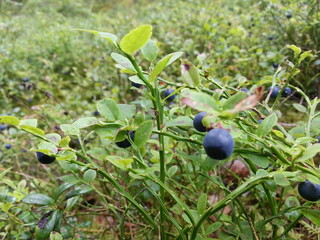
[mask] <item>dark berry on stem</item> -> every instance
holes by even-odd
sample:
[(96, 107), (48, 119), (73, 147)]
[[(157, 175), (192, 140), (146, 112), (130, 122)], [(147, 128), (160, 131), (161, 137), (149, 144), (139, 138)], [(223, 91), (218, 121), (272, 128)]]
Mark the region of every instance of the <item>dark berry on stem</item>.
[(307, 180), (304, 182), (300, 182), (298, 186), (298, 191), (301, 197), (309, 201), (316, 201), (320, 200), (320, 185), (316, 184), (313, 183)]
[(50, 164), (54, 162), (55, 161), (55, 157), (52, 157), (41, 152), (36, 152), (37, 158), (38, 159), (40, 163), (45, 164)]
[(193, 121), (193, 125), (196, 130), (200, 132), (206, 132), (207, 130), (205, 126), (203, 125), (202, 121), (204, 117), (207, 113), (208, 112), (201, 112), (199, 113), (195, 116), (195, 117)]
[(271, 97), (272, 98), (276, 98), (280, 90), (280, 87), (276, 86), (272, 87), (274, 88), (269, 87), (271, 88), (268, 88), (268, 92), (272, 91), (271, 92), (270, 98)]
[[(116, 142), (116, 145), (120, 148), (127, 148), (131, 146), (131, 144), (129, 140), (127, 139), (124, 140), (119, 142)], [(134, 132), (130, 132), (130, 137), (133, 142), (134, 140)]]
[(214, 159), (221, 160), (228, 158), (232, 153), (234, 148), (234, 141), (232, 137), (228, 131), (224, 129), (218, 128), (220, 129), (213, 129), (208, 132), (205, 137), (203, 141), (203, 145), (206, 153), (210, 157)]
[[(174, 91), (173, 89), (168, 89), (164, 91), (164, 98), (165, 98), (172, 94)], [(177, 95), (173, 95), (168, 98), (166, 99), (169, 101), (173, 101), (176, 96)]]

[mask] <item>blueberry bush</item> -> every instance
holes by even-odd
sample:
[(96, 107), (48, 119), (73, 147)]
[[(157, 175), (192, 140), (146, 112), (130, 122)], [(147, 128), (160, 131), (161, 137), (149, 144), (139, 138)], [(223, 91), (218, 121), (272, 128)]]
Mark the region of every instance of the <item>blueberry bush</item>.
[[(92, 1), (88, 9), (87, 2), (49, 1), (51, 12), (37, 11), (38, 27), (44, 31), (31, 36), (9, 17), (14, 14), (28, 20), (37, 1), (19, 2), (9, 1), (2, 4), (4, 28), (11, 33), (2, 40), (5, 44), (1, 52), (1, 103), (4, 107), (0, 120), (1, 159), (0, 164), (0, 236), (4, 239), (155, 239), (317, 239), (320, 232), (319, 204), (320, 196), (319, 146), (320, 124), (319, 100), (313, 88), (317, 83), (319, 59), (318, 44), (319, 6), (316, 0), (308, 4), (293, 0), (287, 3), (275, 1), (218, 1), (214, 4), (208, 1), (164, 1), (159, 3), (144, 1), (124, 1), (118, 7), (112, 0), (107, 7), (102, 1)], [(116, 26), (112, 18), (103, 18), (103, 7), (111, 8), (110, 13), (118, 14), (124, 6), (135, 6), (126, 18), (120, 15)], [(105, 24), (109, 23), (113, 31), (103, 32), (89, 29), (96, 29), (94, 20), (78, 22), (89, 16), (95, 16)], [(15, 47), (11, 41), (22, 33), (28, 39), (37, 38), (29, 48), (24, 48), (28, 43), (21, 37)], [(45, 29), (49, 19), (43, 13), (62, 18)], [(137, 22), (131, 23), (127, 20), (138, 16)], [(231, 12), (233, 18), (225, 18)], [(44, 32), (52, 37), (43, 37)], [(32, 53), (25, 59), (26, 52)]]

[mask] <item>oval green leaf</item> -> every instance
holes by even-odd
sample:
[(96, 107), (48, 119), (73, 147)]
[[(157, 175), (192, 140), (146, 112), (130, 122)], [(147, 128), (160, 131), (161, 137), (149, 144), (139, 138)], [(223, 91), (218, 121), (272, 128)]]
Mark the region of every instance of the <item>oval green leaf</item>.
[(122, 51), (126, 53), (131, 55), (137, 51), (148, 42), (152, 34), (152, 26), (150, 25), (142, 25), (131, 31), (126, 35), (123, 37), (120, 43), (120, 47)]

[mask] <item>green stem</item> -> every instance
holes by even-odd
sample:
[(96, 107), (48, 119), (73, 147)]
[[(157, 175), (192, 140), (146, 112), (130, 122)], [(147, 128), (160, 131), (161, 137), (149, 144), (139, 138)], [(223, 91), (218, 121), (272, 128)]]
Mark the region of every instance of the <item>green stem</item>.
[[(156, 113), (157, 130), (160, 131), (163, 127), (163, 105), (161, 99), (160, 93), (157, 87), (157, 81), (155, 81), (155, 87), (151, 85), (151, 84), (144, 76), (140, 68), (135, 60), (131, 55), (124, 53), (134, 67), (139, 77), (146, 85), (150, 91), (152, 96), (152, 100), (154, 109), (155, 109)], [(165, 168), (164, 139), (164, 135), (158, 134), (159, 144), (160, 148), (159, 152), (160, 172), (160, 181), (165, 184), (165, 175), (166, 177)], [(165, 227), (166, 217), (165, 213), (163, 209), (164, 208), (160, 208), (160, 229), (161, 239), (164, 240), (166, 239)], [(163, 203), (164, 201), (164, 197), (165, 193), (164, 188), (160, 186), (160, 198)]]
[[(97, 168), (84, 163), (80, 162), (76, 160), (71, 160), (70, 162), (74, 163), (81, 166), (85, 166), (92, 169), (97, 171), (97, 173), (98, 173), (105, 178), (118, 190), (120, 194), (126, 198), (145, 218), (153, 227), (155, 231), (158, 231), (158, 226), (141, 205), (123, 188), (115, 179), (112, 175), (104, 171), (100, 168)], [(75, 152), (78, 156), (88, 161), (88, 162), (92, 161), (89, 157), (79, 152)]]
[(266, 176), (257, 176), (246, 182), (240, 186), (235, 190), (229, 194), (223, 199), (218, 202), (212, 207), (206, 210), (206, 211), (198, 221), (196, 225), (194, 227), (191, 236), (190, 240), (195, 240), (199, 229), (203, 222), (209, 217), (218, 211), (226, 206), (236, 198), (253, 187), (258, 184), (265, 179), (273, 176), (273, 174), (270, 174)]

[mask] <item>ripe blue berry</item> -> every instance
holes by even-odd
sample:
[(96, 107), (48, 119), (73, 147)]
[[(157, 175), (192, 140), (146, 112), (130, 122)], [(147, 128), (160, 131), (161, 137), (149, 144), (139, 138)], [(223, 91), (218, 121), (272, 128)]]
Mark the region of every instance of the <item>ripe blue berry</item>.
[(300, 182), (298, 186), (298, 191), (301, 197), (309, 201), (316, 201), (320, 200), (320, 185), (316, 184), (313, 183), (307, 180), (304, 182)]
[(283, 98), (284, 97), (288, 97), (292, 92), (292, 91), (290, 87), (285, 87), (285, 88), (282, 93)]
[(292, 16), (291, 12), (290, 14), (289, 12), (286, 16), (287, 19), (290, 19)]
[(45, 164), (50, 164), (55, 161), (55, 157), (52, 157), (41, 152), (36, 152), (37, 158), (38, 159), (40, 163)]
[(4, 125), (0, 125), (0, 131), (2, 131), (6, 129), (6, 126)]
[(250, 91), (246, 88), (243, 88), (241, 89), (240, 90), (246, 93)]
[(211, 129), (206, 135), (203, 141), (203, 145), (206, 153), (210, 157), (214, 159), (221, 160), (228, 158), (232, 153), (234, 148), (234, 141), (232, 137), (228, 131), (224, 129)]
[(139, 88), (143, 85), (142, 84), (136, 83), (132, 81), (131, 80), (131, 85), (134, 87)]
[[(131, 144), (129, 140), (127, 139), (124, 140), (119, 142), (116, 142), (116, 145), (120, 148), (127, 148), (131, 146)], [(130, 132), (130, 137), (133, 142), (134, 140), (134, 132)]]
[[(164, 91), (164, 98), (168, 97), (168, 96), (174, 92), (174, 90), (172, 89), (168, 89)], [(173, 95), (168, 98), (166, 99), (169, 101), (173, 101), (176, 96), (177, 95)]]
[(274, 88), (269, 87), (271, 88), (268, 88), (268, 92), (272, 91), (270, 97), (272, 98), (276, 98), (280, 90), (280, 87), (276, 86), (272, 87)]
[(279, 64), (277, 63), (273, 63), (273, 66), (276, 70), (278, 68)]
[(10, 144), (5, 144), (5, 148), (7, 149), (9, 149), (13, 146)]
[(100, 116), (99, 110), (98, 112), (96, 109), (93, 113), (93, 115), (97, 117)]
[(205, 126), (203, 125), (202, 120), (207, 113), (208, 112), (202, 112), (198, 113), (195, 117), (193, 121), (193, 125), (196, 130), (200, 132), (206, 132), (207, 130)]

